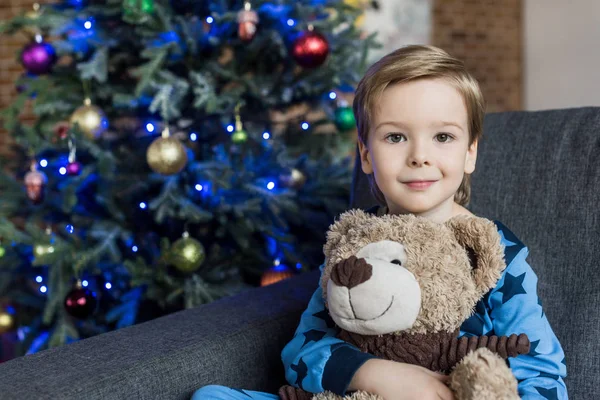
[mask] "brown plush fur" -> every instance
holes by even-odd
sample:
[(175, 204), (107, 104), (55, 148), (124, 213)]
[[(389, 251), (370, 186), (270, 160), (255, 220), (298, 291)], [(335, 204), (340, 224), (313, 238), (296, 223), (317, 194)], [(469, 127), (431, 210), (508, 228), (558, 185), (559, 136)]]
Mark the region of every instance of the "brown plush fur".
[[(333, 266), (339, 262), (357, 253), (361, 248), (370, 243), (382, 240), (398, 241), (404, 245), (408, 260), (404, 267), (414, 275), (420, 284), (422, 296), (421, 311), (417, 320), (411, 329), (403, 332), (409, 334), (445, 331), (451, 332), (472, 314), (474, 305), (488, 291), (494, 287), (505, 267), (502, 248), (497, 230), (493, 222), (483, 218), (464, 216), (456, 216), (443, 225), (412, 215), (393, 215), (375, 216), (360, 210), (350, 210), (342, 215), (330, 228), (324, 248), (325, 264), (321, 282), (325, 303), (327, 303), (327, 286)], [(471, 266), (469, 257), (463, 246), (471, 247), (478, 256), (477, 265)]]

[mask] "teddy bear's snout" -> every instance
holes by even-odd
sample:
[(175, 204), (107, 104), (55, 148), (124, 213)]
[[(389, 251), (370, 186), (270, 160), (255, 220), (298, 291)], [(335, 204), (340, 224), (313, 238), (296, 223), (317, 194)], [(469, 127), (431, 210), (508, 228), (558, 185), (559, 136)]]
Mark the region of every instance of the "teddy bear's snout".
[(373, 271), (372, 266), (363, 258), (357, 258), (356, 256), (352, 256), (336, 264), (333, 268), (331, 274), (331, 279), (337, 286), (344, 287), (351, 289), (367, 281), (372, 277)]

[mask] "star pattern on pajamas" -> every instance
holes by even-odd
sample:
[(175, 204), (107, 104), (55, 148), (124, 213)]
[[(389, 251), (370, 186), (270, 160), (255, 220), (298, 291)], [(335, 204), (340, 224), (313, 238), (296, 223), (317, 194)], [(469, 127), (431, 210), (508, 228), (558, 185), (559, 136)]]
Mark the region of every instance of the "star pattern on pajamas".
[(504, 285), (497, 291), (503, 294), (502, 300), (502, 304), (506, 303), (515, 296), (521, 294), (525, 294), (527, 293), (523, 287), (523, 282), (525, 278), (526, 273), (516, 276), (514, 276), (507, 272), (505, 276)]
[(498, 221), (494, 221), (498, 229), (499, 234), (501, 237), (501, 242), (505, 247), (505, 262), (508, 267), (515, 257), (525, 246), (505, 225)]
[(542, 353), (540, 353), (536, 351), (538, 346), (539, 346), (540, 340), (535, 340), (537, 341), (531, 341), (530, 344), (530, 352), (528, 353), (529, 355), (534, 357)]
[(541, 387), (535, 387), (535, 388), (541, 396), (548, 400), (558, 400), (558, 396), (557, 389), (556, 387), (549, 389)]
[(321, 331), (313, 329), (303, 333), (304, 337), (305, 335), (305, 340), (302, 346), (303, 347), (308, 343), (312, 341), (316, 342), (321, 339), (325, 336), (326, 332)]
[(295, 371), (297, 373), (297, 377), (295, 383), (297, 385), (302, 389), (304, 389), (302, 383), (303, 379), (307, 376), (308, 368), (306, 364), (301, 357), (297, 365), (292, 363), (291, 368), (291, 369)]

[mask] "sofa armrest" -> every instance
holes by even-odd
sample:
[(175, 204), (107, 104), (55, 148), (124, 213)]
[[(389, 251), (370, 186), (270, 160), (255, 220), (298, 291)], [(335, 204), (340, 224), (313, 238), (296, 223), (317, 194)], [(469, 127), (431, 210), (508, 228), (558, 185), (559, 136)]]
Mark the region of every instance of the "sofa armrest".
[(275, 393), (284, 380), (283, 367), (280, 356), (281, 350), (292, 337), (301, 315), (318, 284), (319, 271), (312, 271), (268, 287), (251, 289), (243, 293), (192, 309), (179, 312), (151, 321), (16, 359), (0, 364), (0, 391), (2, 399), (124, 399), (188, 399), (195, 390), (205, 385), (216, 384)]

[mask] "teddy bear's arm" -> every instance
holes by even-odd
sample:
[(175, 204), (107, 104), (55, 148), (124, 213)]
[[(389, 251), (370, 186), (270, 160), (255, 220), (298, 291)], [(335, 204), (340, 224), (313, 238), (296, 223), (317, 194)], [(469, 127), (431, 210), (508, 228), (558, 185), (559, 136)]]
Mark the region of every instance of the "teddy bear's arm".
[(519, 335), (513, 334), (509, 336), (480, 336), (453, 338), (447, 347), (447, 351), (442, 352), (439, 365), (441, 370), (449, 370), (459, 362), (470, 352), (480, 348), (486, 348), (497, 354), (504, 359), (522, 354), (526, 354), (530, 352), (530, 342), (526, 334)]

